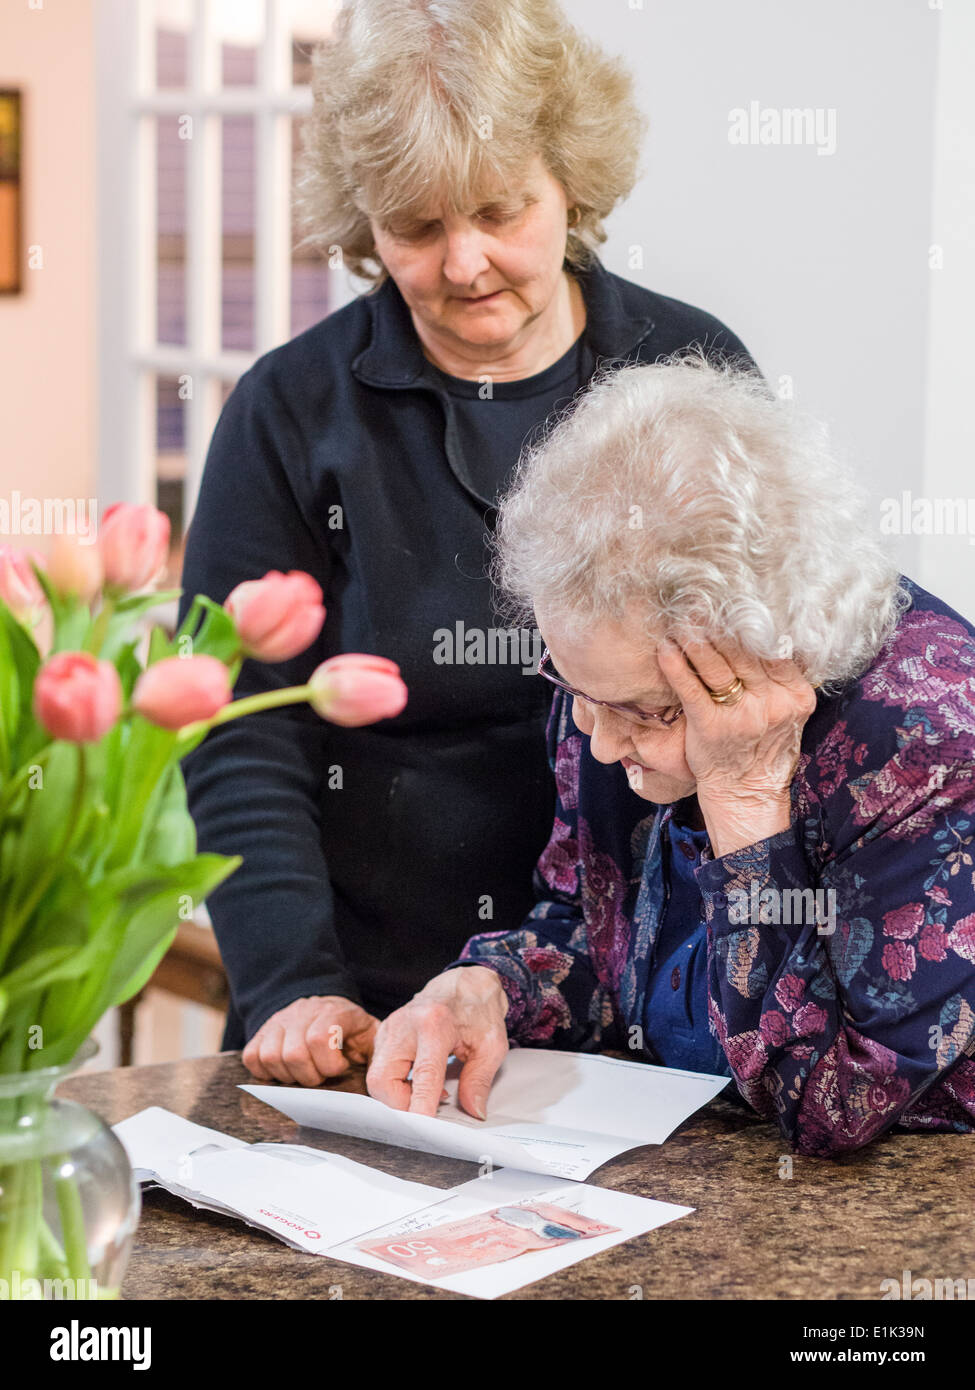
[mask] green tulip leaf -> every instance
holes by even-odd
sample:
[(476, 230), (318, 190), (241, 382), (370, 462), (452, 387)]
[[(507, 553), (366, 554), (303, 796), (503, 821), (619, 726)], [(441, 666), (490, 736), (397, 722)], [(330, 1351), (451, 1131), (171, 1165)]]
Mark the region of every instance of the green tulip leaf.
[[(198, 595), (193, 607), (188, 614), (172, 645), (178, 655), (180, 639), (191, 638), (193, 655), (204, 654), (214, 656), (229, 666), (239, 654), (241, 643), (234, 620), (224, 608), (205, 595)], [(202, 620), (195, 632), (190, 625), (190, 618), (195, 619), (202, 610)]]

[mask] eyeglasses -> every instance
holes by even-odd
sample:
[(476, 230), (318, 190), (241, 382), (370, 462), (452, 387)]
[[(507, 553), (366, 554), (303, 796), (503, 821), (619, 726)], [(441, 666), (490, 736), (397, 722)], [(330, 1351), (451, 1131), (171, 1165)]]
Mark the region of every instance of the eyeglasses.
[(628, 719), (643, 724), (659, 723), (669, 727), (679, 719), (683, 712), (682, 708), (679, 704), (667, 707), (664, 711), (658, 713), (642, 710), (635, 706), (593, 699), (567, 683), (551, 669), (545, 669), (547, 665), (551, 667), (550, 653), (547, 646), (543, 651), (537, 670), (538, 674), (565, 692), (590, 704), (606, 707)]

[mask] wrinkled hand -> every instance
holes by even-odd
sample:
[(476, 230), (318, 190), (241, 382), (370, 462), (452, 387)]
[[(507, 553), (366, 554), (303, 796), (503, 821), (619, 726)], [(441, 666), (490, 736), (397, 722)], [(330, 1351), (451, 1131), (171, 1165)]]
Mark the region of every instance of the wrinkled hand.
[(442, 1098), (448, 1058), (453, 1054), (463, 1063), (458, 1086), (459, 1106), (475, 1118), (485, 1119), (488, 1092), (508, 1049), (505, 1021), (508, 1000), (496, 972), (486, 967), (473, 966), (449, 970), (431, 980), (409, 1003), (386, 1018), (380, 1026), (366, 1082), (370, 1095), (396, 1109), (434, 1116)]
[(313, 996), (299, 999), (269, 1017), (243, 1049), (242, 1059), (245, 1066), (260, 1081), (275, 1080), (312, 1087), (347, 1071), (353, 1063), (367, 1063), (371, 1055), (379, 1020), (343, 996)]
[[(656, 653), (659, 666), (678, 697), (685, 711), (685, 759), (696, 780), (696, 795), (710, 833), (713, 851), (719, 856), (790, 827), (790, 788), (798, 764), (803, 728), (816, 707), (815, 690), (792, 659), (761, 661), (745, 654), (738, 645), (728, 640), (719, 647), (707, 642), (662, 643)], [(745, 688), (737, 703), (717, 703), (709, 691), (725, 691), (738, 677)]]

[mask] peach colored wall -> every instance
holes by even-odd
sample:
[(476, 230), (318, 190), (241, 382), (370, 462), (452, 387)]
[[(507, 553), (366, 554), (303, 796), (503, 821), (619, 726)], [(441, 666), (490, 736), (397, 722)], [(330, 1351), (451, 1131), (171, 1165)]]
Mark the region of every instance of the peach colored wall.
[[(0, 0), (0, 86), (22, 89), (24, 122), (22, 234), (25, 246), (40, 246), (44, 268), (23, 267), (24, 293), (14, 297), (0, 296), (0, 498), (9, 504), (15, 491), (25, 499), (91, 499), (97, 488), (96, 425), (96, 133), (94, 75), (94, 0), (33, 0)], [(223, 1016), (152, 990), (136, 1012), (135, 1061), (149, 1063), (219, 1050)], [(102, 1047), (88, 1070), (117, 1065), (117, 1012), (112, 1010), (95, 1029)], [(0, 542), (48, 548), (50, 536), (0, 535)]]
[[(96, 483), (95, 236), (95, 126), (93, 72), (93, 0), (43, 0), (32, 9), (27, 0), (2, 0), (0, 7), (0, 86), (21, 88), (24, 102), (23, 203), (22, 228), (25, 245), (41, 247), (44, 268), (23, 270), (24, 288), (21, 296), (0, 296), (0, 496), (9, 501), (15, 489), (25, 497), (74, 499), (94, 496)], [(33, 544), (46, 551), (50, 538), (0, 537), (0, 542)]]

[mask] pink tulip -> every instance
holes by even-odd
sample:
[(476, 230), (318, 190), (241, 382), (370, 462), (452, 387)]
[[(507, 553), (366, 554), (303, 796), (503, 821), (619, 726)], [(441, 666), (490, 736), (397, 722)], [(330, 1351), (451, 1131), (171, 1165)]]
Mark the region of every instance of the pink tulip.
[(122, 706), (122, 688), (118, 672), (112, 663), (98, 660), (88, 652), (68, 651), (53, 655), (39, 670), (34, 684), (33, 707), (36, 718), (54, 738), (77, 743), (96, 742), (116, 723)]
[(98, 592), (103, 582), (103, 572), (100, 554), (96, 545), (83, 545), (75, 535), (57, 534), (53, 540), (47, 572), (53, 586), (62, 597), (75, 596), (88, 604)]
[(407, 702), (408, 692), (395, 663), (384, 658), (359, 654), (343, 654), (331, 658), (320, 665), (311, 676), (309, 683), (312, 689), (311, 704), (320, 715), (331, 722), (348, 727), (362, 726), (399, 714)]
[(227, 597), (224, 607), (234, 620), (246, 654), (264, 662), (276, 662), (289, 659), (305, 651), (320, 633), (325, 617), (321, 587), (309, 574), (294, 570), (286, 574), (272, 569), (262, 579), (242, 582)]
[(32, 559), (43, 569), (44, 557), (37, 551), (20, 550), (7, 546), (0, 546), (0, 596), (18, 619), (31, 618), (47, 603), (44, 593), (31, 566)]
[(120, 503), (110, 506), (105, 512), (99, 529), (98, 542), (106, 586), (121, 592), (132, 592), (146, 588), (157, 578), (167, 562), (170, 536), (170, 523), (168, 517), (153, 506)]
[(175, 730), (196, 721), (209, 719), (230, 701), (231, 693), (229, 671), (222, 661), (208, 655), (197, 655), (188, 657), (167, 657), (151, 665), (137, 680), (133, 692), (132, 707), (151, 722), (167, 729)]
[(28, 629), (42, 657), (47, 655), (52, 644), (54, 632), (53, 617), (45, 595), (31, 566), (32, 559), (41, 569), (45, 567), (44, 556), (37, 550), (22, 551), (0, 545), (0, 596), (20, 622)]

